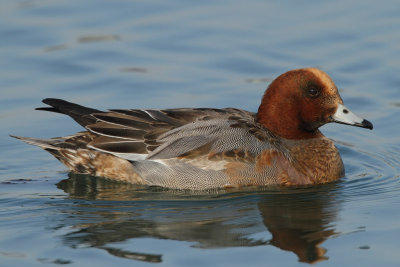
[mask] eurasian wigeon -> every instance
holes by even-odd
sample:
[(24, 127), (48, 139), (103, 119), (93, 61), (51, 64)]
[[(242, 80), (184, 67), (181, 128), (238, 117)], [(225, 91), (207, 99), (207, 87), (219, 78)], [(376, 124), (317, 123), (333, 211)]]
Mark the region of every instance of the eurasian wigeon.
[(287, 185), (308, 185), (332, 182), (344, 176), (344, 166), (338, 150), (332, 141), (324, 136), (319, 130), (320, 126), (330, 122), (335, 122), (372, 129), (373, 125), (368, 121), (353, 114), (344, 104), (333, 81), (325, 72), (315, 68), (303, 68), (289, 71), (281, 75), (270, 84), (263, 97), (257, 113), (233, 108), (220, 109), (198, 108), (168, 109), (164, 110), (114, 109), (105, 112), (71, 103), (63, 100), (48, 98), (42, 101), (50, 106), (36, 109), (62, 113), (68, 115), (87, 130), (71, 136), (47, 139), (38, 139), (14, 136), (23, 141), (43, 148), (52, 154), (73, 172), (108, 178), (112, 180), (171, 188), (196, 190), (250, 186)]

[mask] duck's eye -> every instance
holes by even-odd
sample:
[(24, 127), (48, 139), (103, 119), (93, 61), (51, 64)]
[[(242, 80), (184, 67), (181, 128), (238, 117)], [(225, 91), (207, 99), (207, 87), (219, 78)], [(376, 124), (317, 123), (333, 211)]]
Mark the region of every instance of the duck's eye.
[(320, 93), (320, 92), (319, 88), (318, 88), (314, 86), (310, 86), (307, 88), (307, 92), (308, 96), (309, 96), (313, 98), (318, 97)]

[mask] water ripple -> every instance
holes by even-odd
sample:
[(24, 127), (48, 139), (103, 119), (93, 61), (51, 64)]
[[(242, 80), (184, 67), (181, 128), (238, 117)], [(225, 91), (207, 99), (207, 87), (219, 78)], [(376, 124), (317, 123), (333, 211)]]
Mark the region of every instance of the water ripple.
[(344, 201), (356, 201), (358, 198), (363, 197), (369, 201), (394, 197), (397, 196), (400, 189), (400, 158), (399, 149), (395, 147), (388, 148), (383, 146), (383, 147), (372, 149), (373, 153), (364, 150), (360, 150), (355, 147), (347, 147), (343, 156), (347, 169), (346, 178), (342, 181)]

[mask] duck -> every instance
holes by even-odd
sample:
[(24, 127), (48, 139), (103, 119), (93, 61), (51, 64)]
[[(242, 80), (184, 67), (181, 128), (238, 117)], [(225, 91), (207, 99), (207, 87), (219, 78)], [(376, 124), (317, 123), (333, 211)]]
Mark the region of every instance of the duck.
[(343, 177), (345, 173), (344, 165), (339, 152), (333, 141), (323, 135), (318, 128), (332, 122), (365, 128), (373, 130), (373, 126), (371, 122), (356, 115), (345, 106), (336, 86), (328, 74), (317, 68), (302, 68), (285, 72), (272, 81), (266, 89), (257, 112), (233, 108), (118, 109), (103, 111), (54, 98), (47, 98), (41, 101), (49, 106), (35, 109), (65, 114), (69, 116), (85, 129), (72, 135), (47, 139), (12, 136), (25, 142), (42, 148), (50, 153), (68, 168), (71, 172), (105, 178), (114, 181), (175, 189), (199, 190), (253, 187), (284, 186), (308, 186), (334, 182)]

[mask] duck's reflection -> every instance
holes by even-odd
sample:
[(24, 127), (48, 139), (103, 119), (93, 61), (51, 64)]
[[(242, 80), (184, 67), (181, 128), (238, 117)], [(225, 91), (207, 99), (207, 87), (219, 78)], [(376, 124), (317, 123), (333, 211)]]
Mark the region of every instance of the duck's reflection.
[(271, 245), (295, 253), (300, 261), (311, 263), (326, 259), (326, 250), (319, 245), (334, 234), (333, 223), (338, 210), (334, 185), (312, 189), (239, 193), (212, 194), (191, 196), (187, 193), (153, 190), (132, 185), (112, 183), (101, 179), (79, 175), (70, 175), (70, 179), (61, 182), (58, 186), (75, 199), (98, 200), (103, 201), (78, 202), (72, 208), (69, 224), (78, 230), (64, 235), (64, 241), (74, 247), (89, 246), (103, 249), (116, 256), (131, 259), (153, 262), (162, 262), (162, 252), (145, 253), (117, 248), (114, 243), (140, 238), (153, 238), (193, 242), (195, 247), (208, 248)]
[(272, 235), (271, 244), (281, 249), (294, 252), (298, 257), (299, 261), (304, 262), (314, 263), (318, 261), (328, 259), (325, 255), (326, 250), (318, 245), (322, 243), (330, 236), (335, 234), (332, 224), (338, 209), (332, 196), (326, 195), (327, 191), (321, 192), (306, 193), (298, 195), (292, 195), (281, 194), (269, 195), (259, 202), (258, 207), (262, 215), (264, 224)]

